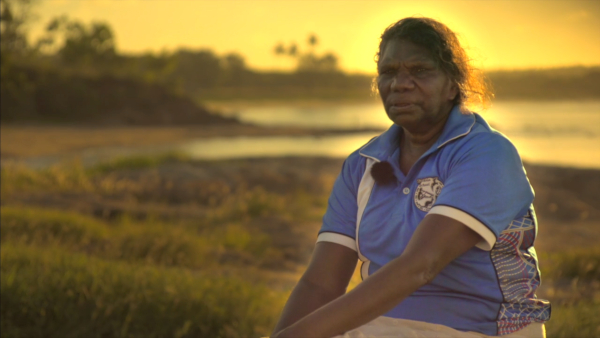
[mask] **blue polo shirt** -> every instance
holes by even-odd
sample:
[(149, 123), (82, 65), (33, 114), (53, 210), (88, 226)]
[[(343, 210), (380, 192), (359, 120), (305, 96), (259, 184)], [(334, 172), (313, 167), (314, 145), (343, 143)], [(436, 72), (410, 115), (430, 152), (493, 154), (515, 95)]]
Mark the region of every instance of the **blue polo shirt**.
[[(475, 331), (490, 335), (502, 335), (514, 332), (533, 322), (544, 322), (550, 318), (550, 303), (536, 298), (535, 291), (541, 282), (533, 243), (537, 232), (537, 223), (532, 204), (534, 195), (517, 151), (509, 139), (489, 126), (482, 117), (474, 113), (462, 114), (457, 106), (451, 112), (441, 135), (434, 145), (417, 161), (405, 176), (399, 168), (400, 149), (397, 144), (403, 129), (395, 125), (350, 155), (344, 163), (341, 173), (335, 182), (318, 240), (337, 243), (356, 250), (363, 263), (362, 272), (363, 279), (402, 254), (416, 228), (427, 214), (441, 214), (459, 221), (481, 235), (483, 241), (456, 259), (440, 272), (432, 282), (420, 288), (384, 316), (414, 320), (444, 325), (463, 331)], [(396, 179), (392, 184), (378, 185), (370, 176), (370, 165), (380, 161), (387, 161), (392, 165)]]

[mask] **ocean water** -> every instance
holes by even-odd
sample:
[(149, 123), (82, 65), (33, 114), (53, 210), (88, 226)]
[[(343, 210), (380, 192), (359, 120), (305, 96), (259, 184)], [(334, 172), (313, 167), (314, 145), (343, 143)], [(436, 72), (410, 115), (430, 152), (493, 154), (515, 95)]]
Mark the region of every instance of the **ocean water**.
[[(480, 113), (492, 126), (503, 133), (512, 140), (524, 160), (534, 163), (586, 168), (600, 168), (600, 101), (564, 102), (517, 101), (515, 102), (497, 102), (489, 109)], [(184, 146), (185, 151), (199, 158), (222, 158), (256, 156), (311, 155), (345, 157), (378, 133), (355, 133), (355, 134), (320, 137), (271, 137), (218, 139), (190, 142)], [(225, 114), (238, 117), (240, 120), (261, 125), (276, 126), (298, 126), (327, 129), (386, 128), (391, 125), (380, 103), (330, 105), (316, 106), (280, 106), (250, 107)]]

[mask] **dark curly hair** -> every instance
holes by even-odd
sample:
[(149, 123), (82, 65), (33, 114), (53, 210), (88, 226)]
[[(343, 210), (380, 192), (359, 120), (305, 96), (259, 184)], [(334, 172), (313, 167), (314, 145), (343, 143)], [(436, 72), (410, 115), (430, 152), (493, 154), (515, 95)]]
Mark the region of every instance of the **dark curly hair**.
[(482, 72), (472, 66), (466, 53), (460, 44), (456, 34), (443, 24), (433, 19), (420, 17), (409, 17), (400, 20), (386, 28), (382, 35), (375, 61), (378, 62), (389, 41), (394, 40), (405, 39), (428, 50), (438, 65), (459, 88), (459, 93), (453, 102), (460, 105), (463, 112), (467, 111), (466, 107), (480, 107), (484, 109), (488, 107), (494, 95)]

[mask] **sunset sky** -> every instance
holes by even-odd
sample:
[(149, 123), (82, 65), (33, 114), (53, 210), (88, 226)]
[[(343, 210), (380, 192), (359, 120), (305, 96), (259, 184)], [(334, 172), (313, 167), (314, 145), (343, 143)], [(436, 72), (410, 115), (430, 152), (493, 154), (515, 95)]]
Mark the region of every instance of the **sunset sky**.
[(339, 57), (341, 66), (345, 71), (373, 73), (375, 69), (373, 59), (379, 36), (385, 27), (403, 17), (417, 15), (427, 16), (440, 20), (459, 34), (469, 53), (484, 69), (505, 69), (542, 68), (577, 65), (600, 65), (600, 1), (488, 1), (306, 1), (253, 1), (129, 0), (111, 1), (39, 0), (33, 9), (38, 19), (30, 26), (30, 35), (34, 39), (41, 34), (50, 18), (64, 14), (84, 22), (103, 21), (111, 25), (116, 34), (118, 51), (130, 53), (170, 51), (182, 47), (194, 49), (208, 48), (220, 55), (230, 52), (238, 52), (244, 56), (249, 66), (261, 69), (289, 69), (293, 64), (290, 59), (274, 56), (274, 47), (280, 41), (286, 46), (295, 41), (301, 50), (307, 48), (306, 40), (310, 33), (316, 34), (320, 40), (316, 53), (331, 51)]

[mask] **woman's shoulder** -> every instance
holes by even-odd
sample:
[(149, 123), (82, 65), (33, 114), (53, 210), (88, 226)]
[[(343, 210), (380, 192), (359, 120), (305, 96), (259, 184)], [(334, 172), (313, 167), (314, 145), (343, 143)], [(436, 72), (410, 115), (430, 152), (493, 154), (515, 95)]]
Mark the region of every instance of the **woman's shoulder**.
[(468, 151), (474, 151), (486, 153), (506, 154), (512, 156), (517, 155), (519, 157), (517, 149), (513, 142), (504, 134), (500, 131), (494, 128), (482, 117), (479, 114), (473, 113), (475, 117), (475, 122), (471, 130), (457, 145), (457, 150)]
[(354, 177), (362, 177), (366, 167), (367, 158), (360, 153), (361, 147), (350, 154), (345, 160), (342, 168), (342, 172)]

